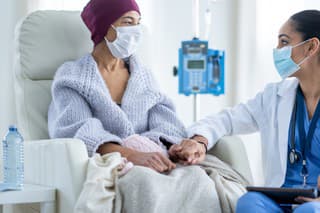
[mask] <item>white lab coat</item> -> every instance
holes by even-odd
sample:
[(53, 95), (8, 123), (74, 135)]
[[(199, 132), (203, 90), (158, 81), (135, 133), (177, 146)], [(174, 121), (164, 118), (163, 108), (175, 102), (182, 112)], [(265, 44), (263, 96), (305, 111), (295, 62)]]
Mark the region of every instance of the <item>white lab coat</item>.
[(262, 148), (262, 162), (266, 186), (280, 187), (284, 182), (287, 164), (288, 142), (288, 134), (291, 115), (293, 109), (298, 81), (296, 78), (290, 78), (277, 83), (272, 83), (267, 85), (263, 92), (258, 93), (255, 97), (244, 104), (240, 104), (232, 108), (224, 110), (220, 113), (209, 116), (192, 125), (188, 130), (188, 136), (190, 137), (196, 134), (202, 135), (208, 139), (210, 148), (215, 144), (217, 140), (223, 136), (230, 135), (252, 133), (258, 131), (260, 132)]

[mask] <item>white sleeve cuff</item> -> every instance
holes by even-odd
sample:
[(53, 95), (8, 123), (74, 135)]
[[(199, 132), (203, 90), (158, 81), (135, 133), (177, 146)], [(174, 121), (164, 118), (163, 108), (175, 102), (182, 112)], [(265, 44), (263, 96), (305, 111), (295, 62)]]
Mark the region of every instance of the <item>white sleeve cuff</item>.
[(187, 132), (188, 138), (190, 138), (194, 136), (195, 135), (199, 135), (205, 137), (208, 141), (208, 150), (212, 148), (215, 144), (219, 137), (212, 132), (207, 129), (200, 126), (196, 127), (196, 126), (188, 129)]

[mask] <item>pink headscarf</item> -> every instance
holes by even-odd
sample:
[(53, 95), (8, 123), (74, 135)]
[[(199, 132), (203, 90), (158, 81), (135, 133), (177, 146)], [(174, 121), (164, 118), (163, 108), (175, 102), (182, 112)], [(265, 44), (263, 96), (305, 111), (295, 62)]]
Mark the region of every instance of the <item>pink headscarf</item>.
[(102, 41), (112, 23), (113, 23), (125, 13), (131, 11), (135, 11), (140, 14), (139, 8), (135, 0), (91, 0), (85, 7), (82, 12), (81, 16), (84, 22), (88, 28), (91, 32), (91, 38), (95, 46)]

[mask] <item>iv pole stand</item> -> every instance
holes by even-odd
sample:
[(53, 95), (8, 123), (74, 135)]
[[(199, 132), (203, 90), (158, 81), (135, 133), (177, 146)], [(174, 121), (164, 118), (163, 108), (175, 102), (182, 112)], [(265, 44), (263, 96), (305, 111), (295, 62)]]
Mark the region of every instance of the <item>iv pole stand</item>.
[[(194, 36), (195, 38), (199, 38), (199, 0), (193, 0), (193, 20), (193, 26)], [(193, 99), (193, 122), (195, 122), (198, 120), (199, 116), (200, 104), (200, 100), (197, 93), (195, 93)]]
[(200, 103), (199, 96), (196, 94), (194, 94), (193, 99), (193, 122), (196, 122), (198, 119), (199, 115)]

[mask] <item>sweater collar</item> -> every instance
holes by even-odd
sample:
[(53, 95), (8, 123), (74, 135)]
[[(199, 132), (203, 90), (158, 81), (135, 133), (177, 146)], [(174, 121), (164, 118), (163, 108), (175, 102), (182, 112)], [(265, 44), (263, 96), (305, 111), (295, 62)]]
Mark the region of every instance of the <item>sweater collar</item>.
[[(145, 70), (145, 69), (141, 64), (137, 56), (134, 55), (124, 61), (129, 64), (129, 66), (130, 76), (124, 93), (122, 98), (121, 105), (121, 109), (125, 111), (131, 110), (132, 106), (135, 106), (136, 97), (144, 95), (149, 89), (149, 81), (147, 80), (148, 76), (148, 75)], [(114, 105), (117, 105), (112, 99), (110, 92), (101, 75), (98, 69), (97, 63), (94, 59), (90, 53), (88, 56), (89, 63), (94, 65), (92, 66), (95, 66), (91, 68), (94, 75), (97, 75), (97, 78), (100, 79), (101, 87), (105, 90), (107, 94), (106, 94), (110, 100)]]

